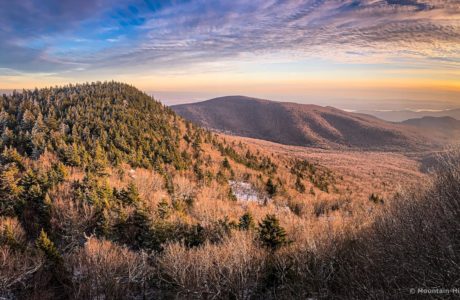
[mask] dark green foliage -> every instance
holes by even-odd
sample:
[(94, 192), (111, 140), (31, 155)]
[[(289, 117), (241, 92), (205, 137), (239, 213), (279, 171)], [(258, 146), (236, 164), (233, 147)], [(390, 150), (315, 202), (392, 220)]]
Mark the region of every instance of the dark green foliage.
[(114, 195), (116, 199), (120, 201), (124, 204), (131, 205), (136, 204), (140, 202), (140, 198), (136, 185), (132, 182), (130, 182), (127, 187), (127, 188), (123, 189), (120, 191), (115, 191)]
[[(102, 173), (108, 163), (115, 165), (125, 161), (133, 166), (152, 168), (163, 163), (170, 164), (178, 169), (187, 167), (180, 154), (178, 132), (173, 129), (174, 113), (147, 95), (128, 85), (114, 82), (96, 83), (75, 85), (30, 91), (25, 91), (0, 98), (0, 112), (2, 119), (0, 130), (2, 147), (14, 147), (23, 155), (36, 158), (47, 149), (59, 154), (64, 163), (73, 166), (86, 166), (89, 171)], [(196, 137), (196, 143), (200, 144), (200, 139)]]
[(227, 158), (225, 157), (222, 163), (222, 167), (226, 169), (231, 169), (230, 163), (229, 162)]
[(291, 173), (297, 176), (295, 187), (298, 191), (303, 193), (302, 190), (303, 190), (301, 180), (307, 179), (316, 187), (322, 191), (329, 192), (330, 185), (335, 183), (336, 181), (332, 173), (329, 169), (323, 168), (325, 167), (320, 168), (306, 160), (300, 160), (296, 159), (292, 164)]
[[(52, 178), (57, 181), (54, 184), (50, 178), (50, 172), (46, 173), (39, 169), (38, 170), (28, 169), (22, 177), (21, 180), (21, 185), (23, 188), (23, 192), (21, 196), (21, 207), (19, 212), (18, 210), (19, 215), (22, 216), (22, 221), (25, 228), (31, 236), (36, 236), (41, 228), (42, 229), (49, 230), (50, 226), (50, 208), (51, 200), (48, 194), (49, 189), (55, 184), (60, 183), (59, 178)], [(52, 176), (57, 177), (57, 176), (53, 169)]]
[(221, 184), (225, 184), (227, 182), (227, 178), (223, 171), (221, 170), (220, 169), (216, 175), (216, 178), (217, 182)]
[(82, 164), (81, 157), (81, 151), (76, 143), (72, 143), (71, 145), (67, 145), (61, 150), (60, 154), (62, 159), (64, 163), (70, 166), (79, 166)]
[(256, 170), (265, 172), (269, 174), (275, 173), (278, 167), (273, 163), (269, 157), (253, 155), (248, 149), (245, 156), (241, 155), (233, 147), (227, 146), (214, 140), (214, 144), (218, 149), (223, 156), (227, 156), (236, 162), (244, 165), (249, 168)]
[(215, 243), (221, 242), (226, 236), (230, 235), (232, 230), (238, 228), (238, 223), (231, 221), (226, 217), (226, 218), (215, 221), (205, 227), (199, 223), (195, 224), (187, 224), (179, 222), (169, 222), (165, 220), (157, 220), (151, 224), (148, 230), (148, 234), (145, 234), (142, 238), (143, 245), (139, 245), (145, 249), (149, 249), (162, 252), (164, 243), (177, 241), (182, 243), (189, 248), (198, 247), (202, 245), (206, 242)]
[(291, 168), (291, 173), (302, 179), (306, 179), (308, 174), (315, 174), (317, 169), (315, 165), (311, 163), (306, 160), (300, 160), (296, 159), (296, 161), (295, 159)]
[(36, 247), (40, 249), (51, 262), (56, 263), (60, 263), (62, 260), (62, 258), (56, 247), (52, 241), (48, 238), (48, 236), (44, 230), (41, 230), (40, 234), (36, 241)]
[(24, 170), (24, 161), (23, 157), (19, 154), (15, 148), (11, 147), (5, 147), (1, 155), (0, 160), (0, 161), (2, 165), (13, 164), (17, 166), (20, 170)]
[(66, 168), (63, 163), (62, 163), (58, 161), (58, 162), (52, 164), (52, 168), (51, 169), (48, 173), (48, 178), (49, 180), (51, 185), (56, 185), (64, 181), (68, 175), (67, 169)]
[(3, 215), (13, 215), (18, 204), (19, 197), (23, 191), (23, 187), (19, 185), (20, 179), (20, 172), (15, 163), (11, 163), (1, 167), (0, 172), (0, 213)]
[(221, 242), (224, 238), (230, 235), (231, 235), (232, 230), (236, 229), (238, 228), (238, 224), (234, 221), (230, 221), (228, 217), (226, 216), (222, 219), (220, 219), (215, 222), (212, 223), (210, 227), (205, 228), (206, 235), (205, 236), (206, 240), (208, 240), (212, 243), (217, 243)]
[(313, 209), (316, 216), (319, 217), (323, 215), (327, 215), (328, 213), (336, 211), (342, 209), (347, 209), (348, 206), (351, 201), (351, 199), (347, 197), (343, 198), (341, 198), (343, 197), (332, 200), (325, 200), (325, 199), (315, 202), (314, 205)]
[(174, 194), (174, 185), (173, 183), (171, 173), (170, 175), (169, 173), (164, 175), (165, 179), (165, 188), (170, 196)]
[(125, 216), (119, 213), (119, 218), (118, 222), (115, 226), (115, 239), (119, 242), (127, 245), (132, 248), (137, 249), (145, 248), (150, 249), (156, 248), (152, 241), (152, 236), (153, 234), (151, 229), (152, 225), (152, 222), (148, 216), (148, 214), (142, 209), (136, 209), (133, 213), (128, 216)]
[(259, 231), (259, 239), (262, 245), (270, 250), (274, 251), (280, 248), (284, 245), (288, 243), (288, 242), (284, 228), (280, 225), (278, 220), (275, 215), (268, 214), (259, 224), (258, 233)]
[(107, 208), (100, 208), (98, 211), (94, 228), (94, 232), (99, 236), (110, 237), (112, 232), (111, 223), (112, 216), (111, 215), (111, 211)]
[(273, 181), (271, 178), (269, 178), (266, 183), (265, 188), (266, 191), (270, 197), (274, 196), (277, 192), (278, 187)]
[(239, 220), (238, 228), (241, 230), (249, 230), (254, 228), (255, 227), (255, 223), (252, 214), (249, 212), (247, 212), (241, 216)]
[(187, 247), (196, 247), (202, 245), (206, 240), (206, 233), (205, 229), (202, 225), (198, 223), (199, 224), (193, 225), (191, 227), (188, 233), (185, 237), (184, 242)]
[(161, 219), (165, 219), (170, 215), (171, 211), (171, 209), (169, 203), (163, 198), (158, 204), (157, 209), (158, 215)]
[(2, 228), (0, 226), (0, 246), (6, 245), (7, 246), (13, 249), (19, 249), (23, 248), (23, 245), (16, 239), (14, 235), (12, 225), (8, 224)]
[(300, 193), (304, 193), (306, 191), (306, 187), (305, 186), (302, 182), (300, 177), (298, 175), (295, 182), (295, 189)]
[(193, 168), (194, 173), (198, 181), (202, 181), (206, 178), (205, 177), (204, 173), (202, 169), (198, 163), (196, 163)]
[(207, 237), (205, 228), (199, 224), (190, 225), (179, 222), (169, 222), (162, 220), (158, 220), (152, 224), (149, 235), (145, 237), (148, 242), (149, 249), (161, 252), (163, 249), (163, 245), (168, 242), (183, 242), (188, 247), (194, 247), (202, 245), (206, 241)]
[(75, 198), (94, 205), (99, 208), (108, 207), (110, 202), (114, 199), (114, 194), (119, 193), (113, 190), (105, 179), (97, 177), (90, 173), (86, 173), (83, 181), (74, 182), (72, 189)]

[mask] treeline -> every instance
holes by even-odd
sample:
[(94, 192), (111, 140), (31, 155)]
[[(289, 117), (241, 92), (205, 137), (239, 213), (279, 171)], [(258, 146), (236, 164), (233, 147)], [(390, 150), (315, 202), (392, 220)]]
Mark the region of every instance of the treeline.
[(1, 147), (14, 147), (23, 155), (34, 158), (38, 157), (47, 150), (55, 152), (65, 164), (73, 166), (90, 166), (97, 169), (99, 163), (108, 162), (114, 165), (126, 162), (133, 166), (162, 169), (166, 163), (178, 169), (184, 168), (186, 164), (179, 150), (179, 143), (182, 137), (176, 115), (169, 109), (133, 87), (125, 84), (113, 82), (104, 82), (44, 89), (26, 90), (20, 93), (14, 91), (12, 95), (3, 95), (0, 102), (0, 119)]

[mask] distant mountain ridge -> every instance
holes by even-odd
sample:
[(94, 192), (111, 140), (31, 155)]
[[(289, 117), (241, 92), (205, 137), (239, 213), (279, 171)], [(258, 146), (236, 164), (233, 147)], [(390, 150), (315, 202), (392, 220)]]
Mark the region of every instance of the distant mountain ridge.
[(460, 108), (457, 109), (450, 109), (438, 111), (421, 110), (417, 111), (409, 110), (382, 111), (375, 111), (369, 110), (357, 111), (358, 113), (362, 113), (372, 115), (387, 121), (396, 122), (402, 122), (407, 120), (412, 119), (427, 117), (450, 117), (460, 121)]
[(422, 118), (410, 119), (402, 122), (402, 124), (409, 125), (424, 131), (425, 133), (429, 133), (431, 136), (435, 136), (442, 139), (447, 139), (456, 140), (460, 141), (460, 120), (450, 117), (435, 117), (427, 116)]
[(278, 102), (242, 96), (226, 96), (197, 103), (177, 105), (170, 107), (176, 112), (183, 117), (202, 126), (216, 130), (243, 136), (267, 140), (284, 144), (328, 148), (356, 148), (370, 150), (410, 150), (425, 149), (435, 146), (438, 142), (425, 135), (416, 127), (387, 122), (370, 115), (346, 112), (332, 107), (325, 107), (285, 102)]

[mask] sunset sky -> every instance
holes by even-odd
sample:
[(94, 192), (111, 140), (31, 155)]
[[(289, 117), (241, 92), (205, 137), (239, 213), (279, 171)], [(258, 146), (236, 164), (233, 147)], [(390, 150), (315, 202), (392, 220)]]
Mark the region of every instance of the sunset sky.
[(189, 102), (219, 96), (240, 94), (277, 100), (330, 105), (353, 109), (425, 108), (438, 109), (460, 106), (460, 0), (454, 0), (313, 0), (309, 1), (269, 0), (196, 0), (146, 1), (100, 0), (26, 0), (16, 1), (0, 0), (0, 89), (21, 89), (90, 81), (116, 80), (130, 83), (168, 103)]

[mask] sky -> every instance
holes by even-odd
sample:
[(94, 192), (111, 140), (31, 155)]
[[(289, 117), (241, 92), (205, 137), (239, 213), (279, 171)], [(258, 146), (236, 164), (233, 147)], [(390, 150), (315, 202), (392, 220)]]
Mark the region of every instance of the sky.
[(244, 95), (276, 100), (329, 105), (351, 109), (389, 109), (396, 108), (439, 109), (460, 107), (460, 0), (176, 0), (77, 0), (0, 0), (0, 89), (5, 90), (51, 86), (82, 82), (113, 80), (127, 82), (169, 104), (191, 102), (226, 95)]

